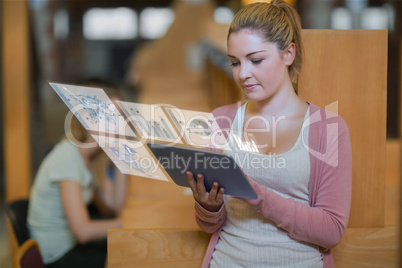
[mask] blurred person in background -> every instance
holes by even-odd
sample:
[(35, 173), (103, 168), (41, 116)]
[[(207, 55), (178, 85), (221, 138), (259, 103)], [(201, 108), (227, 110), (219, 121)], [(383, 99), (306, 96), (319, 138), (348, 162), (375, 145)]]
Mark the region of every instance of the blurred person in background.
[[(74, 115), (71, 122), (71, 133), (74, 139), (86, 146), (78, 146), (74, 144), (66, 137), (59, 141), (42, 162), (37, 173), (31, 190), (27, 221), (30, 236), (39, 243), (46, 267), (57, 268), (66, 267), (104, 267), (107, 254), (107, 245), (106, 240), (108, 228), (122, 228), (122, 220), (120, 215), (124, 206), (126, 197), (126, 176), (118, 171), (92, 137)], [(120, 98), (120, 93), (115, 89), (103, 88), (113, 101)], [(102, 85), (90, 83), (83, 86), (91, 86), (102, 87)]]

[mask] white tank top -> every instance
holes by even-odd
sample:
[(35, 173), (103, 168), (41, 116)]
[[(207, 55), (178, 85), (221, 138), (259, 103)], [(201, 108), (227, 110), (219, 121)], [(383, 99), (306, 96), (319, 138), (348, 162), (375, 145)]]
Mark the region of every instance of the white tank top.
[[(227, 219), (222, 231), (211, 260), (210, 267), (323, 267), (322, 257), (317, 246), (290, 238), (286, 232), (278, 227), (244, 202), (225, 194), (224, 199), (227, 212)], [(250, 178), (285, 198), (292, 198), (298, 202), (309, 204), (308, 186), (310, 177), (310, 160), (308, 152), (305, 147), (308, 143), (309, 127), (301, 131), (295, 144), (289, 151), (279, 154), (268, 155), (238, 150), (225, 151), (226, 153), (234, 157), (236, 161)], [(237, 112), (229, 134), (242, 136), (246, 103)], [(309, 120), (307, 110), (304, 121)]]

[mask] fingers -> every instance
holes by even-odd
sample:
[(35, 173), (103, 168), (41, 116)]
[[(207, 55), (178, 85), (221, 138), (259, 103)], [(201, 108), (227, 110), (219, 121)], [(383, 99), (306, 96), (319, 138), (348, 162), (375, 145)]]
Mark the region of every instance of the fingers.
[(201, 196), (207, 193), (204, 183), (204, 179), (202, 175), (200, 174), (197, 175), (197, 179), (195, 182), (195, 180), (192, 173), (189, 171), (186, 172), (186, 173), (189, 185), (194, 194)]
[(217, 204), (221, 204), (223, 203), (224, 189), (225, 188), (220, 188), (218, 193), (215, 199), (215, 200)]
[(223, 202), (224, 188), (219, 188), (219, 182), (214, 182), (211, 189), (209, 193), (206, 190), (204, 182), (204, 178), (202, 174), (197, 174), (197, 180), (195, 180), (193, 174), (189, 171), (186, 173), (189, 185), (193, 193), (194, 198), (205, 207), (212, 208), (211, 211), (219, 208)]
[(186, 172), (189, 185), (191, 190), (192, 190), (194, 197), (198, 196), (197, 188), (195, 180), (192, 173), (189, 171)]
[(210, 191), (208, 196), (208, 200), (211, 202), (215, 202), (216, 200), (216, 198), (218, 190), (219, 184), (216, 182), (214, 182), (212, 187)]
[(216, 194), (217, 196), (218, 187), (219, 189), (219, 184), (216, 182), (214, 182), (212, 187), (209, 193), (209, 197), (213, 197), (211, 196), (215, 197), (213, 199), (214, 201)]
[(198, 174), (197, 177), (197, 190), (200, 195), (202, 195), (206, 193), (206, 190), (204, 182), (204, 177), (200, 174)]

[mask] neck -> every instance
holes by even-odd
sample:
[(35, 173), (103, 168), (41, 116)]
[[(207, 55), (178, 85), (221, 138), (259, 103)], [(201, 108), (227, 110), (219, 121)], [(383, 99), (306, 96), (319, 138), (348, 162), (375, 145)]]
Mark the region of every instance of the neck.
[(79, 151), (87, 167), (89, 168), (90, 164), (90, 163), (92, 159), (98, 151), (98, 147), (87, 148), (79, 147)]
[(287, 115), (293, 108), (297, 107), (298, 103), (301, 101), (296, 94), (294, 90), (292, 85), (284, 88), (278, 92), (274, 95), (266, 99), (258, 101), (249, 101), (248, 107), (251, 114), (258, 114), (266, 116), (276, 116)]

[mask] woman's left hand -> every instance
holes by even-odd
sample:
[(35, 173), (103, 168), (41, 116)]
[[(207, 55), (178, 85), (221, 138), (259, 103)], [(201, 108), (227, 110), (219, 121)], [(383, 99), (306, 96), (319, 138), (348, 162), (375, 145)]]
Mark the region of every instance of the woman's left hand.
[(205, 187), (203, 175), (198, 173), (196, 182), (191, 172), (187, 171), (187, 178), (195, 200), (204, 208), (209, 211), (214, 212), (218, 212), (221, 207), (223, 203), (224, 188), (219, 188), (219, 184), (215, 181), (209, 193), (207, 192)]

